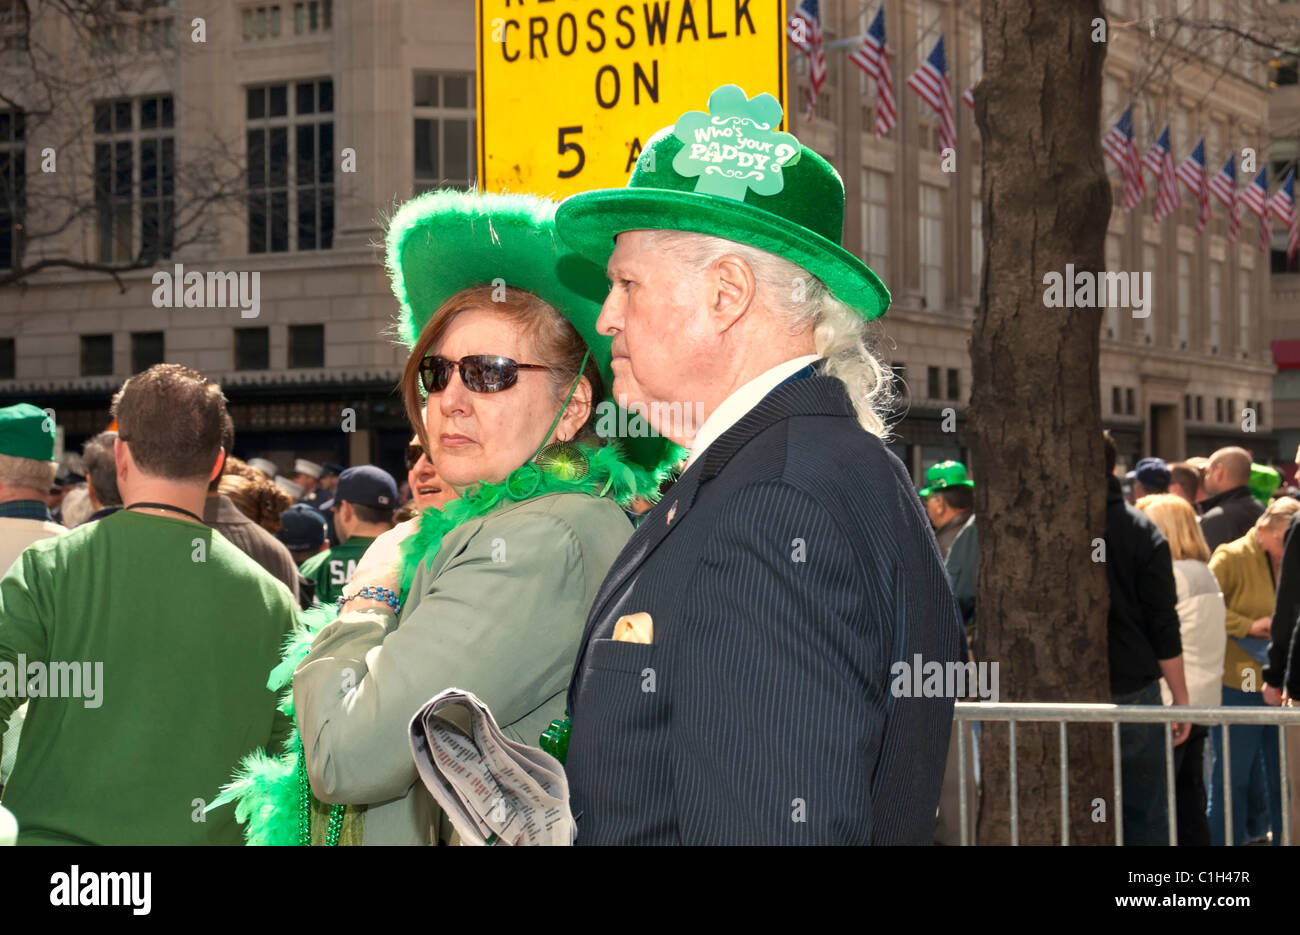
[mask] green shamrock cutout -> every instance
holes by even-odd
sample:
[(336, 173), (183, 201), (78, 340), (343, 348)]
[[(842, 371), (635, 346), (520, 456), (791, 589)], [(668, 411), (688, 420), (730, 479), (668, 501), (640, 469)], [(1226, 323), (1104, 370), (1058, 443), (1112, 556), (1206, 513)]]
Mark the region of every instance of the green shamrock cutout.
[(698, 177), (694, 191), (744, 201), (749, 188), (759, 195), (771, 196), (779, 193), (784, 187), (783, 169), (799, 160), (802, 147), (793, 135), (771, 129), (781, 123), (782, 109), (778, 99), (764, 92), (748, 100), (743, 90), (734, 84), (716, 88), (709, 97), (709, 113), (691, 111), (678, 118), (673, 133), (684, 145), (673, 160), (673, 169), (682, 177)]

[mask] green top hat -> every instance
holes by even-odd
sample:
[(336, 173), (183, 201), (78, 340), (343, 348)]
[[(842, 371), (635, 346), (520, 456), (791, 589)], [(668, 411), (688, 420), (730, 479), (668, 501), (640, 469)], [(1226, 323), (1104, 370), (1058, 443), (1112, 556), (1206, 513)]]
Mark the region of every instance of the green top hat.
[(1282, 480), (1280, 473), (1272, 467), (1252, 462), (1248, 486), (1252, 495), (1263, 504), (1267, 505), (1271, 496), (1281, 484)]
[(790, 134), (776, 131), (783, 117), (779, 101), (767, 93), (748, 99), (741, 88), (729, 84), (711, 92), (708, 113), (689, 112), (648, 139), (626, 187), (573, 194), (562, 203), (555, 219), (560, 234), (574, 250), (604, 267), (614, 249), (616, 235), (629, 230), (656, 229), (688, 231), (716, 236), (750, 245), (794, 262), (823, 281), (834, 296), (870, 320), (884, 314), (890, 303), (889, 292), (874, 272), (841, 246), (845, 196), (842, 180), (832, 166)]
[[(410, 348), (434, 312), (446, 300), (463, 289), (500, 282), (533, 293), (554, 307), (571, 322), (591, 351), (606, 387), (605, 401), (612, 403), (611, 338), (598, 334), (595, 325), (609, 288), (604, 271), (568, 250), (556, 235), (554, 224), (556, 202), (529, 195), (436, 190), (403, 203), (389, 223), (386, 262), (394, 293), (400, 304), (399, 335)], [(670, 439), (653, 435), (641, 415), (629, 413), (619, 423), (628, 427), (628, 436), (617, 439), (631, 461), (653, 471), (679, 453)]]
[(0, 409), (0, 454), (42, 461), (54, 461), (55, 431), (54, 420), (47, 416), (46, 412), (31, 403), (20, 403)]
[(958, 486), (973, 487), (973, 482), (968, 479), (965, 466), (960, 462), (951, 460), (938, 463), (929, 468), (926, 474), (927, 486), (919, 490), (919, 496), (924, 498), (941, 489)]

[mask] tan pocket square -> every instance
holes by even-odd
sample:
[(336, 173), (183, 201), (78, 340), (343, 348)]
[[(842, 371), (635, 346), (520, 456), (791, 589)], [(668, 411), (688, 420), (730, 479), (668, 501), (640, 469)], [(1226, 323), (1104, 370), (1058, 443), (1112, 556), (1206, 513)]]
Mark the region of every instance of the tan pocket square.
[(616, 623), (613, 636), (613, 640), (645, 644), (653, 644), (653, 622), (651, 616), (643, 611), (621, 617)]

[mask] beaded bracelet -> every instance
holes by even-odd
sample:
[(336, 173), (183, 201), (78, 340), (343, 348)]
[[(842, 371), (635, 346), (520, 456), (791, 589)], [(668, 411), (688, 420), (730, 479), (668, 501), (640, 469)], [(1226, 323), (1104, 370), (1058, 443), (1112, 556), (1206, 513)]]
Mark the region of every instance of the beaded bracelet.
[(385, 603), (396, 613), (400, 611), (400, 607), (397, 594), (390, 589), (378, 587), (364, 586), (354, 594), (345, 596), (341, 595), (336, 602), (337, 606), (341, 610), (347, 602), (357, 598), (369, 598)]

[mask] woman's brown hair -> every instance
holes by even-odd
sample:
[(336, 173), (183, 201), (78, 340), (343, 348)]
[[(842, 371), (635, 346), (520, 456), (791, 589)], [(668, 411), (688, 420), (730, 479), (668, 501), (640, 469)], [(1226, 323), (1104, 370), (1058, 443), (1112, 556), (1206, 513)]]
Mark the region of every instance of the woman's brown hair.
[(228, 497), (244, 515), (270, 532), (278, 532), (280, 528), (280, 514), (292, 504), (292, 498), (272, 482), (262, 476), (251, 478), (238, 473), (226, 473), (221, 476), (218, 488), (220, 494)]
[[(502, 300), (498, 287), (476, 286), (461, 291), (450, 297), (430, 316), (413, 347), (402, 377), (401, 387), (406, 413), (426, 452), (430, 450), (423, 410), (425, 402), (419, 375), (419, 364), (440, 340), (455, 317), (466, 310), (482, 310), (501, 315), (519, 327), (534, 350), (537, 359), (529, 362), (544, 364), (555, 369), (548, 372), (557, 405), (563, 402), (577, 378), (587, 346), (571, 323), (551, 305), (528, 291), (507, 286)], [(595, 357), (589, 357), (581, 372), (591, 385), (591, 406), (586, 421), (573, 440), (594, 442), (598, 406), (606, 393)]]

